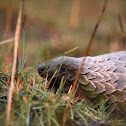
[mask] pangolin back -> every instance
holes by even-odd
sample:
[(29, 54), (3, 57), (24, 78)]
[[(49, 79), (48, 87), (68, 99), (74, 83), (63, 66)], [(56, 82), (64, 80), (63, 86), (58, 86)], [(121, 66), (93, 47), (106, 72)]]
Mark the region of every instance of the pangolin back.
[[(82, 70), (78, 82), (79, 80), (79, 86), (84, 94), (85, 94), (90, 98), (95, 98), (98, 94), (102, 94), (106, 97), (110, 99), (110, 102), (113, 102), (117, 100), (121, 102), (125, 102), (126, 100), (126, 90), (125, 92), (126, 84), (126, 52), (124, 51), (119, 51), (121, 52), (117, 52), (101, 55), (92, 57), (88, 56), (87, 56)], [(61, 74), (59, 75), (60, 77), (59, 78), (55, 78), (59, 81), (55, 81), (55, 85), (59, 85), (60, 84), (60, 80), (62, 77), (60, 76), (64, 76), (68, 81), (68, 82), (72, 84), (75, 78), (77, 73), (77, 69), (79, 68), (82, 61), (83, 57), (78, 58), (72, 57), (63, 56), (58, 58), (57, 58), (49, 62), (45, 65), (39, 66), (38, 71), (41, 76), (45, 67), (46, 66), (47, 66), (46, 69), (49, 69), (55, 67), (53, 66), (57, 66), (56, 68), (51, 70), (52, 71), (48, 71), (48, 77), (51, 77), (57, 68), (58, 69), (59, 69), (58, 64), (60, 64), (62, 61), (62, 67), (66, 68), (61, 70), (65, 71), (64, 70), (66, 69), (66, 73), (65, 74)], [(64, 63), (63, 61), (64, 59)]]
[[(113, 102), (117, 100), (121, 102), (125, 102), (126, 100), (126, 90), (125, 92), (126, 86), (126, 52), (124, 51), (119, 51), (121, 52), (116, 52), (108, 54), (101, 55), (93, 57), (86, 57), (86, 58), (83, 69), (84, 68), (85, 70), (88, 65), (88, 71), (86, 72), (83, 70), (82, 70), (79, 81), (81, 85), (82, 89), (83, 89), (88, 93), (88, 97), (93, 98), (97, 96), (97, 94), (99, 94), (101, 93), (110, 98), (111, 102)], [(83, 82), (86, 81), (85, 83)]]

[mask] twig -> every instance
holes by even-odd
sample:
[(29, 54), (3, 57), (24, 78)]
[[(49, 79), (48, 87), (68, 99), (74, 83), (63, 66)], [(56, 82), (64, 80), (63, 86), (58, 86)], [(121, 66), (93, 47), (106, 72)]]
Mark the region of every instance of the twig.
[(21, 25), (22, 19), (23, 7), (24, 1), (22, 0), (20, 3), (19, 13), (17, 23), (15, 34), (14, 43), (14, 58), (13, 62), (12, 73), (10, 87), (8, 94), (7, 110), (7, 123), (8, 125), (10, 121), (11, 107), (12, 99), (12, 95), (14, 88), (14, 82), (16, 67), (17, 59), (18, 45), (20, 37)]
[(5, 40), (0, 42), (0, 46), (1, 45), (15, 41), (14, 40), (14, 38), (9, 38), (11, 39)]
[(63, 119), (62, 126), (64, 126), (66, 122), (67, 119), (69, 106), (71, 102), (73, 95), (75, 91), (75, 89), (77, 85), (80, 74), (82, 69), (84, 65), (84, 60), (85, 62), (86, 57), (88, 54), (90, 50), (91, 44), (92, 46), (93, 39), (97, 30), (98, 27), (102, 18), (107, 4), (108, 0), (105, 0), (105, 2), (103, 6), (102, 10), (100, 14), (97, 22), (94, 29), (91, 37), (86, 50), (85, 55), (85, 56), (82, 60), (80, 67), (77, 72), (77, 75), (73, 84), (72, 90), (70, 96), (70, 97), (67, 103), (63, 117)]
[(122, 39), (123, 45), (123, 49), (126, 49), (126, 39), (124, 31), (124, 28), (122, 23), (122, 19), (120, 15), (119, 13), (118, 18), (121, 31)]

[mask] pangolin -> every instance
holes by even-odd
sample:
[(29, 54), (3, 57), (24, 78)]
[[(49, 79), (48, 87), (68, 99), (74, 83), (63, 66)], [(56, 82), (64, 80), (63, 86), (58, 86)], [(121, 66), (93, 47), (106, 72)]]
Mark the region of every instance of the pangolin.
[[(100, 94), (104, 96), (109, 99), (111, 103), (118, 101), (123, 103), (126, 102), (126, 90), (125, 92), (126, 86), (126, 51), (122, 51), (118, 52), (115, 52), (107, 54), (92, 57), (88, 55), (85, 59), (84, 65), (78, 80), (79, 88), (82, 88), (81, 92), (82, 92), (89, 98), (94, 98), (98, 95)], [(70, 87), (70, 86), (74, 81), (76, 77), (78, 68), (80, 67), (83, 57), (78, 58), (65, 56), (62, 56), (48, 62), (45, 64), (38, 67), (38, 71), (41, 76), (42, 76), (48, 72), (48, 78), (51, 78), (55, 71), (58, 70), (57, 73), (53, 79), (50, 86), (52, 86), (56, 88), (56, 90), (59, 86), (62, 78), (63, 76), (66, 80), (65, 86), (64, 88)]]

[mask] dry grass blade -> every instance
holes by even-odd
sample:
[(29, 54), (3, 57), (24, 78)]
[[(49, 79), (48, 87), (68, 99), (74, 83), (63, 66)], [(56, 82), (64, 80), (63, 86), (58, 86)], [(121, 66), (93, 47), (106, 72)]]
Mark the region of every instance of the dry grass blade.
[(81, 5), (80, 0), (75, 0), (73, 1), (72, 2), (72, 6), (70, 20), (70, 28), (75, 29), (76, 29), (79, 21), (80, 5)]
[(77, 102), (79, 101), (79, 98), (78, 96), (72, 105), (72, 108), (76, 103)]
[[(72, 98), (75, 91), (75, 87), (76, 88), (79, 77), (84, 64), (85, 58), (85, 56), (82, 61), (79, 69), (78, 70), (76, 78), (73, 84), (72, 90), (70, 96), (70, 97), (67, 103), (63, 117), (63, 119), (62, 126), (64, 126), (66, 122), (68, 113), (69, 106)], [(102, 18), (105, 11), (105, 10), (108, 0), (105, 0), (105, 2), (103, 6), (102, 10), (100, 14), (97, 22), (94, 29), (91, 37), (86, 50), (85, 55), (86, 56), (87, 56), (90, 50), (91, 44), (92, 46), (93, 39), (97, 30), (98, 27)]]
[(13, 11), (11, 10), (13, 10), (10, 4), (10, 7), (8, 2), (8, 5), (6, 9), (7, 11), (7, 12), (6, 16), (7, 14), (6, 19), (6, 24), (5, 33), (5, 37), (8, 38), (10, 34), (11, 30), (12, 19)]
[(11, 39), (5, 40), (0, 42), (0, 46), (4, 44), (13, 42), (14, 40), (14, 38), (9, 38)]
[(100, 23), (102, 18), (105, 11), (108, 0), (105, 0), (105, 2), (103, 6), (102, 10), (100, 14), (97, 22), (95, 26), (91, 37), (85, 52), (85, 56), (87, 56), (90, 50), (91, 44), (92, 46), (93, 39), (97, 30), (98, 27)]
[(119, 13), (118, 18), (121, 31), (122, 39), (123, 45), (123, 49), (126, 49), (126, 39), (124, 31), (124, 28), (122, 23), (122, 19), (120, 15)]
[(18, 45), (20, 37), (21, 25), (22, 19), (23, 7), (23, 3), (25, 2), (21, 1), (20, 3), (20, 7), (19, 12), (17, 23), (15, 34), (14, 43), (14, 57), (12, 71), (11, 81), (10, 88), (8, 94), (7, 109), (7, 122), (9, 125), (10, 119), (11, 109), (12, 95), (14, 87), (14, 83), (15, 73), (16, 67), (17, 59)]
[(49, 87), (52, 81), (52, 80), (54, 77), (58, 70), (57, 69), (51, 78), (46, 89), (46, 91)]
[[(45, 88), (47, 84), (48, 73), (47, 71), (45, 82)], [(43, 90), (46, 91), (48, 89), (46, 88)]]
[(68, 91), (68, 94), (70, 94), (72, 87), (72, 85), (71, 85)]

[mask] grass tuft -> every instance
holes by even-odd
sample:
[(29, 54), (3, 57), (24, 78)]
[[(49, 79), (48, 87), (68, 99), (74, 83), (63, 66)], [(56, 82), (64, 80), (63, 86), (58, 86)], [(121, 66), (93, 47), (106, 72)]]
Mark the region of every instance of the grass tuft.
[[(16, 88), (15, 88), (12, 99), (12, 105), (11, 109), (12, 109), (11, 117), (11, 121), (10, 125), (23, 125), (32, 126), (36, 125), (47, 126), (45, 125), (52, 126), (58, 126), (62, 125), (62, 121), (66, 105), (71, 94), (71, 90), (67, 93), (63, 94), (63, 88), (65, 84), (65, 81), (63, 77), (60, 83), (60, 86), (56, 93), (52, 90), (49, 91), (44, 89), (48, 88), (44, 85), (46, 80), (41, 81), (38, 75), (34, 71), (33, 67), (31, 72), (30, 70), (29, 74), (25, 68), (23, 68), (23, 62), (19, 62), (19, 70), (17, 74), (16, 78), (14, 82)], [(84, 126), (92, 125), (96, 124), (115, 125), (115, 124), (111, 115), (112, 115), (111, 111), (107, 108), (111, 107), (106, 105), (106, 101), (99, 102), (94, 105), (91, 106), (87, 104), (85, 99), (80, 100), (76, 97), (72, 97), (69, 108), (67, 121), (66, 122), (67, 125), (86, 125)], [(0, 76), (1, 80), (0, 81), (1, 86), (0, 89), (0, 112), (3, 113), (0, 117), (0, 123), (4, 125), (6, 122), (6, 120), (4, 120), (6, 111), (7, 99), (7, 94), (10, 83), (11, 72), (7, 74), (4, 73), (4, 69), (1, 70)], [(9, 70), (7, 71), (11, 71), (10, 67)]]

